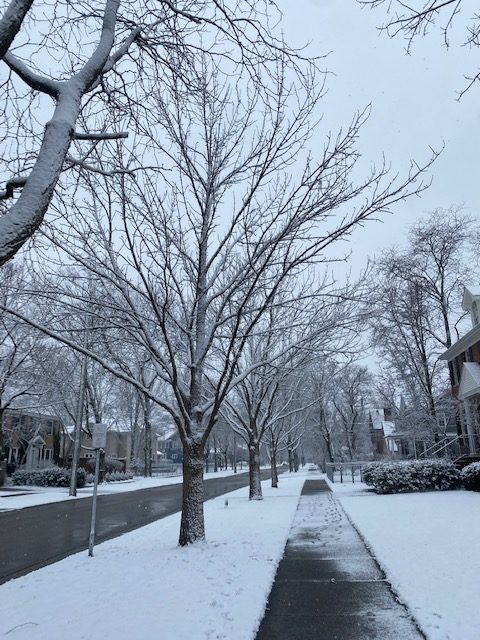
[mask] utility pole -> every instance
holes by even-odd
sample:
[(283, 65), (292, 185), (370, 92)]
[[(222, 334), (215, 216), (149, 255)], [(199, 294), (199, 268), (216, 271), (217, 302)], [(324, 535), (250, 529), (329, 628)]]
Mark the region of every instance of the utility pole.
[(105, 450), (107, 438), (107, 426), (104, 424), (98, 423), (94, 426), (92, 443), (96, 452), (95, 465), (95, 470), (93, 494), (92, 505), (91, 522), (89, 540), (88, 556), (93, 558), (93, 552), (95, 541), (96, 515), (97, 505), (98, 484), (99, 480), (100, 455), (102, 450)]

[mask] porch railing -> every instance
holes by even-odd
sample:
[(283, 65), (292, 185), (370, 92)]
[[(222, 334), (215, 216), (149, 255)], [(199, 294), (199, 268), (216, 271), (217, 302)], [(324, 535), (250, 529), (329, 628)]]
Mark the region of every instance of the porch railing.
[(478, 453), (479, 447), (478, 436), (474, 434), (467, 435), (463, 433), (462, 435), (452, 436), (446, 436), (423, 451), (419, 456), (419, 458), (435, 457), (444, 457), (453, 459), (457, 459), (465, 455)]
[(326, 474), (331, 482), (338, 482), (342, 483), (347, 482), (362, 482), (362, 467), (368, 462), (362, 461), (354, 461), (356, 462), (333, 463), (326, 463)]

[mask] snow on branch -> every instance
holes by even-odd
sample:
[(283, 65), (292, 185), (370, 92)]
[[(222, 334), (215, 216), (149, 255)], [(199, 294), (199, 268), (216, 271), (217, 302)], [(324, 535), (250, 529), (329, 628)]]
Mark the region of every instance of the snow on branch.
[(47, 94), (56, 99), (58, 96), (62, 84), (44, 76), (41, 76), (32, 71), (29, 67), (10, 52), (5, 54), (3, 59), (7, 66), (23, 80), (31, 89)]
[(130, 133), (126, 132), (112, 132), (84, 133), (75, 131), (73, 138), (77, 140), (95, 141), (110, 140), (127, 139)]
[(4, 200), (8, 199), (13, 198), (15, 189), (23, 187), (26, 183), (27, 177), (18, 176), (10, 179), (6, 184), (5, 190), (0, 192), (0, 200)]
[(3, 59), (19, 30), (26, 15), (33, 4), (33, 0), (11, 0), (11, 1), (2, 17), (0, 19), (0, 59)]

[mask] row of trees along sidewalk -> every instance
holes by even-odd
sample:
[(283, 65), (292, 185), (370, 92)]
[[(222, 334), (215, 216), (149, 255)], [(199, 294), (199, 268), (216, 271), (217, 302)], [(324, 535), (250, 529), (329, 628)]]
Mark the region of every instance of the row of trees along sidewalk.
[[(309, 340), (317, 354), (335, 347), (335, 326), (343, 332), (348, 315), (333, 311), (352, 299), (351, 286), (342, 291), (322, 275), (325, 263), (345, 257), (334, 248), (358, 226), (392, 209), (400, 201), (423, 190), (421, 175), (426, 168), (413, 163), (404, 178), (392, 177), (385, 164), (364, 166), (356, 143), (367, 114), (359, 112), (339, 134), (326, 133), (323, 148), (306, 151), (322, 96), (324, 75), (317, 72), (316, 65), (271, 36), (265, 12), (275, 8), (239, 1), (232, 13), (224, 3), (161, 3), (106, 4), (101, 52), (84, 61), (82, 52), (67, 58), (71, 78), (61, 82), (39, 78), (9, 53), (7, 61), (12, 72), (5, 89), (22, 105), (18, 77), (33, 91), (48, 95), (57, 103), (39, 150), (5, 161), (32, 172), (8, 184), (4, 197), (14, 196), (14, 205), (0, 218), (3, 262), (13, 255), (43, 219), (49, 202), (49, 215), (36, 237), (29, 302), (34, 294), (41, 321), (13, 309), (12, 314), (87, 357), (138, 390), (143, 398), (170, 414), (183, 444), (183, 494), (180, 545), (204, 539), (203, 498), (203, 462), (205, 446), (221, 412), (254, 374), (280, 380)], [(45, 43), (68, 45), (78, 23), (94, 27), (98, 19), (72, 7), (60, 20), (72, 31), (49, 30)], [(278, 322), (270, 327), (272, 348), (248, 364), (251, 345), (264, 330), (272, 313)], [(89, 317), (89, 349), (75, 338), (79, 317)], [(288, 334), (281, 318), (298, 313), (298, 336)], [(288, 416), (288, 392), (275, 410), (279, 422)], [(38, 137), (34, 122), (21, 133), (35, 147)], [(79, 156), (66, 153), (75, 138)], [(83, 134), (74, 131), (77, 120), (87, 131)], [(88, 133), (94, 123), (101, 134)], [(134, 133), (125, 141), (124, 128)], [(55, 146), (54, 163), (49, 149)]]
[[(33, 418), (37, 414), (59, 417), (66, 427), (75, 423), (83, 358), (74, 350), (48, 337), (6, 311), (0, 313), (0, 461), (4, 447), (17, 450), (13, 462), (24, 465), (30, 441), (38, 435), (41, 423)], [(149, 399), (142, 398), (141, 392), (107, 372), (97, 362), (89, 360), (85, 372), (85, 390), (82, 425), (85, 435), (91, 435), (90, 425), (106, 418), (115, 428), (131, 431), (132, 443), (130, 464), (137, 468), (143, 468), (145, 475), (151, 475), (152, 442), (151, 423), (158, 418), (158, 411)], [(32, 291), (31, 273), (16, 260), (3, 267), (0, 272), (0, 289), (4, 306), (14, 310), (31, 311), (31, 320), (41, 321), (43, 312), (41, 305), (34, 308), (23, 291)], [(66, 429), (62, 449), (59, 434), (55, 433), (54, 460), (67, 459), (72, 454), (73, 442), (70, 430)], [(64, 323), (59, 317), (58, 326), (73, 340), (86, 331), (84, 314), (77, 314), (76, 324)], [(139, 378), (143, 375), (143, 383), (146, 387), (153, 382), (144, 362), (138, 361)], [(100, 335), (96, 334), (96, 347), (101, 346)]]

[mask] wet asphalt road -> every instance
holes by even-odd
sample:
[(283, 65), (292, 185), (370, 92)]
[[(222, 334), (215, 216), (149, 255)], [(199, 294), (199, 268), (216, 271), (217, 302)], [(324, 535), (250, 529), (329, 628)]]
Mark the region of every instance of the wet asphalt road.
[[(88, 547), (92, 498), (79, 499), (0, 513), (0, 584), (8, 580), (49, 564)], [(97, 543), (114, 537), (179, 511), (181, 507), (182, 484), (170, 485), (116, 494), (99, 496), (97, 507)], [(205, 480), (205, 498), (209, 499), (248, 485), (248, 472), (230, 476)], [(270, 477), (270, 470), (262, 470), (262, 479)]]

